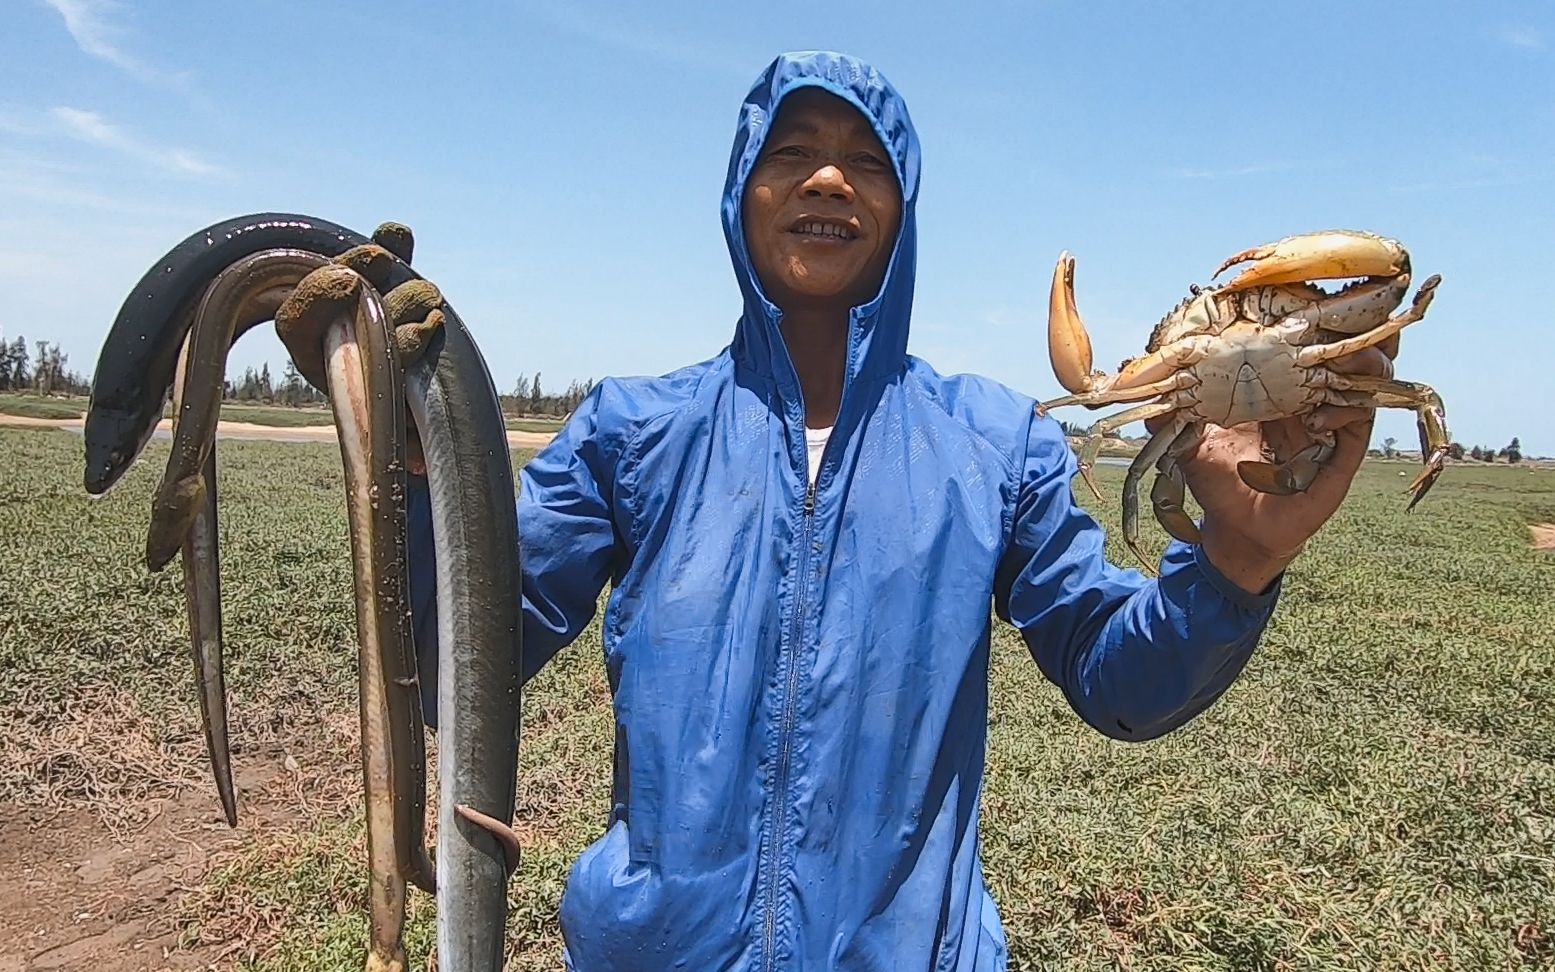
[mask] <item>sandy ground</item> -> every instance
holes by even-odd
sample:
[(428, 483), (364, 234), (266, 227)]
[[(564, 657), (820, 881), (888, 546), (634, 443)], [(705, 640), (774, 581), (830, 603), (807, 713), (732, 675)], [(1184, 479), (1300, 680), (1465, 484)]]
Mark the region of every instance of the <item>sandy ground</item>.
[[(186, 792), (166, 801), (147, 827), (121, 838), (111, 837), (91, 814), (81, 811), (56, 813), (0, 808), (0, 830), (7, 838), (0, 846), (0, 884), (8, 904), (0, 913), (0, 972), (93, 969), (103, 972), (152, 972), (223, 967), (221, 949), (179, 949), (179, 924), (174, 917), (180, 898), (201, 883), (213, 864), (243, 847), (246, 833), (225, 828), (210, 794)], [(244, 765), (239, 783), (251, 808), (256, 803), (247, 792), (265, 781)], [(262, 811), (270, 815), (285, 811), (267, 806)]]
[[(240, 422), (220, 421), (218, 425), (218, 438), (276, 441), (305, 442), (313, 441), (328, 442), (337, 440), (334, 425), (325, 425), (298, 427), (279, 427)], [(48, 419), (0, 414), (0, 426), (56, 428), (81, 431), (84, 419)], [(550, 433), (509, 430), (507, 434), (509, 445), (514, 447), (537, 448), (548, 444), (554, 436)], [(172, 422), (164, 418), (158, 425), (158, 433), (171, 435)]]
[(1532, 546), (1536, 549), (1546, 551), (1555, 551), (1555, 523), (1542, 523), (1540, 524), (1531, 524), (1529, 528), (1532, 535)]
[[(328, 721), (317, 739), (302, 737), (233, 754), (239, 810), (238, 828), (227, 828), (212, 786), (205, 778), (192, 787), (174, 779), (160, 780), (136, 793), (111, 789), (90, 806), (0, 806), (0, 972), (91, 970), (95, 972), (188, 972), (234, 968), (273, 942), (277, 932), (260, 902), (225, 898), (210, 881), (213, 874), (264, 847), (284, 856), (288, 837), (305, 831), (314, 815), (343, 816), (360, 796), (352, 790), (354, 758), (354, 720), (345, 717)], [(131, 733), (130, 761), (144, 760), (148, 754), (133, 747), (140, 738)], [(90, 777), (90, 753), (75, 763)]]

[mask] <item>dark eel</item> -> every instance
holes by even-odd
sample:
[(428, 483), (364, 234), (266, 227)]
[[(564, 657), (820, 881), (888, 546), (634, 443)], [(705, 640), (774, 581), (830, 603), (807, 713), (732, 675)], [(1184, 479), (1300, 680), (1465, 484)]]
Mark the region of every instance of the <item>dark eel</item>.
[(437, 892), (439, 969), (500, 972), (507, 912), (506, 883), (518, 863), (518, 842), (510, 827), (514, 812), (521, 695), (520, 554), (513, 471), (497, 392), (475, 343), (462, 322), (452, 316), (431, 336), (421, 357), (406, 367), (408, 399), (425, 455), (436, 549), (440, 781)]
[[(124, 302), (102, 346), (94, 373), (84, 430), (85, 450), (84, 486), (89, 494), (100, 495), (117, 482), (143, 450), (160, 419), (171, 388), (180, 350), (208, 284), (226, 268), (245, 257), (272, 248), (300, 249), (331, 258), (371, 240), (340, 225), (307, 216), (282, 213), (262, 213), (226, 220), (191, 235), (154, 264), (138, 282)], [(403, 262), (396, 267), (396, 276), (404, 280), (419, 279)]]

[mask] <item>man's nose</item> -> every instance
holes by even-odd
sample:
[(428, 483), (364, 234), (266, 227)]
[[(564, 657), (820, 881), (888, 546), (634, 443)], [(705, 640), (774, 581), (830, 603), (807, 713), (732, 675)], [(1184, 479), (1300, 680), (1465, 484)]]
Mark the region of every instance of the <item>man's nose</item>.
[(815, 171), (806, 181), (801, 188), (801, 194), (807, 198), (828, 198), (851, 203), (854, 199), (854, 192), (843, 173), (836, 165), (828, 163)]

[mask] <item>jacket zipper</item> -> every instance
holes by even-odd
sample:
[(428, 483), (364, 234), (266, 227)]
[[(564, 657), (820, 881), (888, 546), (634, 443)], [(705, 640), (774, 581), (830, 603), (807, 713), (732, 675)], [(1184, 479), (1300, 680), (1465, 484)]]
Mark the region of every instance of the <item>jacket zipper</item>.
[(780, 731), (780, 750), (775, 793), (776, 808), (769, 853), (766, 913), (763, 952), (763, 968), (769, 970), (774, 969), (775, 929), (775, 914), (778, 898), (778, 883), (786, 818), (787, 791), (792, 731), (795, 714), (795, 699), (808, 579), (808, 566), (817, 482), (819, 475), (808, 485), (804, 502), (797, 593), (792, 635), (786, 669), (787, 674), (784, 711)]

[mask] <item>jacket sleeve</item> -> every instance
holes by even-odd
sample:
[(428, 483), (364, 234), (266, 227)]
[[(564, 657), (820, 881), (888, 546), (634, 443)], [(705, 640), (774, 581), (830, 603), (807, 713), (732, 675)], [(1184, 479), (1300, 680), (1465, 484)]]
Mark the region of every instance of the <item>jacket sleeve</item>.
[(1085, 722), (1112, 738), (1137, 742), (1159, 737), (1189, 722), (1218, 699), (1244, 668), (1268, 623), (1278, 599), (1282, 577), (1261, 594), (1253, 596), (1232, 583), (1210, 563), (1200, 547), (1173, 540), (1163, 555), (1158, 579), (1112, 565), (1105, 559), (1103, 528), (1074, 499), (1070, 482), (1078, 470), (1076, 457), (1051, 419), (1033, 420), (1016, 493), (1009, 540), (995, 588), (995, 612), (1018, 629), (1044, 675), (1062, 689), (1070, 705)]
[[(610, 433), (601, 426), (601, 387), (597, 387), (578, 407), (562, 431), (519, 472), (517, 499), (522, 595), (522, 679), (526, 684), (559, 650), (571, 643), (594, 618), (599, 596), (617, 563), (621, 550)], [(409, 581), (412, 618), (424, 712), (428, 725), (435, 727), (438, 621), (436, 597), (436, 565), (429, 491), (426, 477), (410, 477), (407, 500)]]

